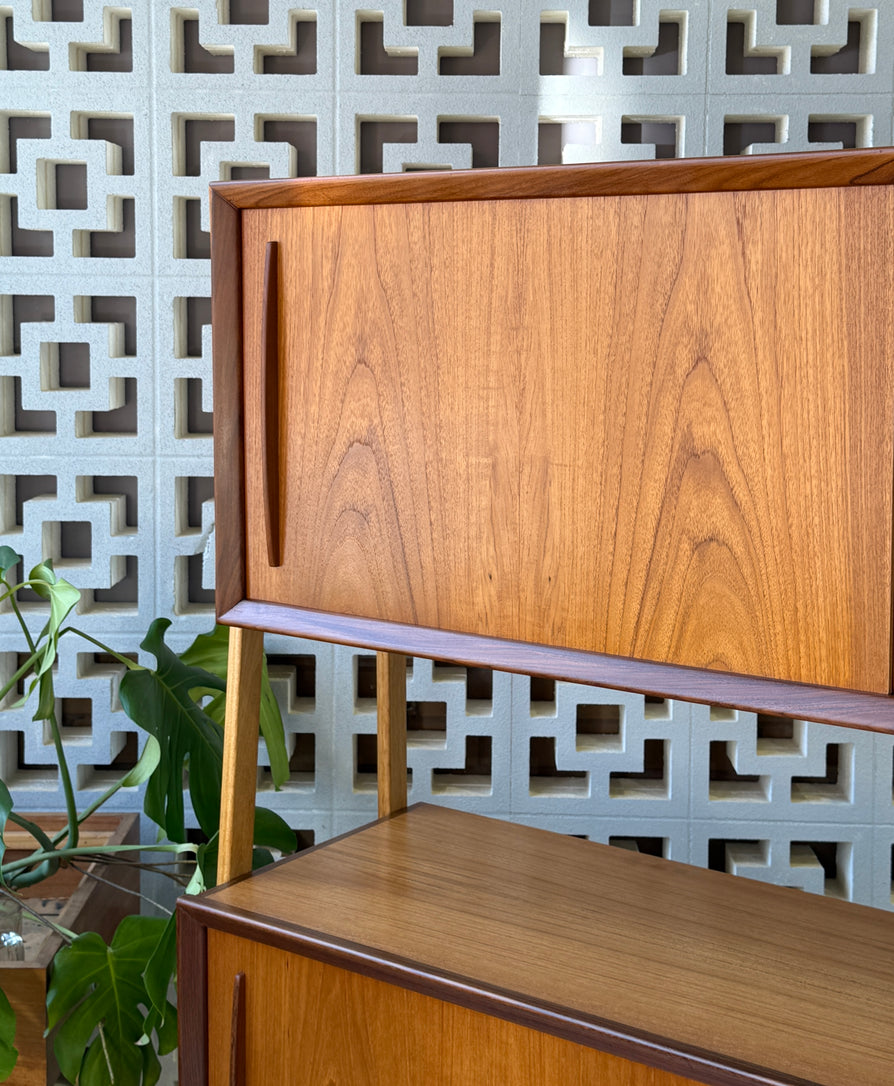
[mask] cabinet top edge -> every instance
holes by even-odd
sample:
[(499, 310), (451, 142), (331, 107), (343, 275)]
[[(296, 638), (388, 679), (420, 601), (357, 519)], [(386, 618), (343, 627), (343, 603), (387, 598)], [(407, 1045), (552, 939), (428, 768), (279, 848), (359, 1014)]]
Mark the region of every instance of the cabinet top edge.
[(224, 181), (211, 183), (212, 198), (220, 199), (238, 209), (255, 209), (364, 204), (701, 193), (705, 192), (894, 185), (894, 148), (863, 149), (636, 162), (433, 171), (386, 175), (362, 175), (255, 181)]

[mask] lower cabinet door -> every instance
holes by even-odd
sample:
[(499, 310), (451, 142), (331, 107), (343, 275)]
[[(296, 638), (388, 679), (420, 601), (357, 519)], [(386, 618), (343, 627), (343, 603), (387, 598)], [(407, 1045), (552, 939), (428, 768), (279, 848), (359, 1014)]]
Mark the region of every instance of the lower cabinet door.
[(694, 1080), (632, 1062), (520, 1025), (340, 968), (211, 929), (208, 933), (209, 1048), (209, 1086), (287, 1086), (588, 1086), (694, 1086)]

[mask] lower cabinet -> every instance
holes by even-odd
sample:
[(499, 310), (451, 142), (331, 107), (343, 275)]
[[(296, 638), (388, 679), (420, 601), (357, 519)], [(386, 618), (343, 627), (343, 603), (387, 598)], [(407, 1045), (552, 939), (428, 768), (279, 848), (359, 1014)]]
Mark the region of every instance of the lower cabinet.
[(693, 1080), (631, 1062), (504, 1019), (229, 934), (208, 931), (209, 1028), (209, 1084), (337, 1084), (347, 1086), (571, 1086), (593, 1082), (627, 1086), (685, 1086)]
[(890, 1086), (894, 1055), (894, 1014), (889, 988), (894, 971), (894, 918), (888, 913), (455, 811), (420, 805), (178, 905), (182, 1082), (195, 1086), (584, 1086), (745, 1086)]

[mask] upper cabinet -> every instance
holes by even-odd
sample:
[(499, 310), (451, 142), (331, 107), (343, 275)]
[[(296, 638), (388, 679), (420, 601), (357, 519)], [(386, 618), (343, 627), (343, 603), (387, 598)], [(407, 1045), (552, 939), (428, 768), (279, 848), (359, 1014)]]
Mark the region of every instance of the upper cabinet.
[(224, 610), (240, 599), (405, 626), (884, 695), (891, 692), (892, 502), (894, 491), (894, 205), (894, 156), (875, 153), (874, 165), (888, 175), (866, 182), (865, 155), (811, 156), (813, 173), (749, 163), (644, 164), (654, 182), (637, 166), (514, 171), (450, 178), (353, 179), (223, 187), (216, 197), (239, 207), (237, 226), (214, 233), (215, 282), (225, 277), (235, 315), (215, 296), (215, 406), (240, 403), (228, 438), (240, 446), (226, 493), (217, 493), (218, 521), (231, 515), (248, 529), (234, 543), (236, 570)]

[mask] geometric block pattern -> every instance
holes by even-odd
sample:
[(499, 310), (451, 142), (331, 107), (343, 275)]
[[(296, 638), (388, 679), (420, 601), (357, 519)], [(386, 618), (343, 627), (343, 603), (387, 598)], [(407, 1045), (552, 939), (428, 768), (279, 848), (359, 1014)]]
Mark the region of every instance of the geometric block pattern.
[[(49, 555), (84, 594), (77, 622), (90, 633), (134, 655), (152, 617), (171, 617), (170, 644), (181, 648), (212, 622), (214, 567), (208, 182), (217, 180), (740, 154), (891, 144), (894, 114), (894, 5), (836, 0), (565, 0), (553, 8), (528, 0), (490, 10), (466, 0), (383, 0), (373, 8), (327, 0), (297, 7), (288, 0), (135, 0), (124, 8), (66, 0), (38, 4), (11, 0), (0, 21), (0, 537), (28, 556)], [(410, 796), (891, 909), (894, 842), (894, 739), (858, 732), (414, 660), (408, 685)], [(375, 811), (375, 675), (368, 655), (349, 649), (270, 636), (271, 674), (289, 734), (290, 780), (274, 794), (261, 750), (258, 783), (266, 799), (310, 842), (367, 821)], [(73, 642), (60, 654), (58, 687), (65, 742), (84, 796), (98, 795), (111, 771), (134, 760), (138, 738), (116, 701), (117, 666)], [(21, 808), (59, 805), (52, 746), (10, 698), (0, 710), (0, 768)], [(0, 670), (11, 675), (20, 646), (7, 615), (0, 614)], [(120, 809), (139, 806), (139, 795), (118, 794)]]

